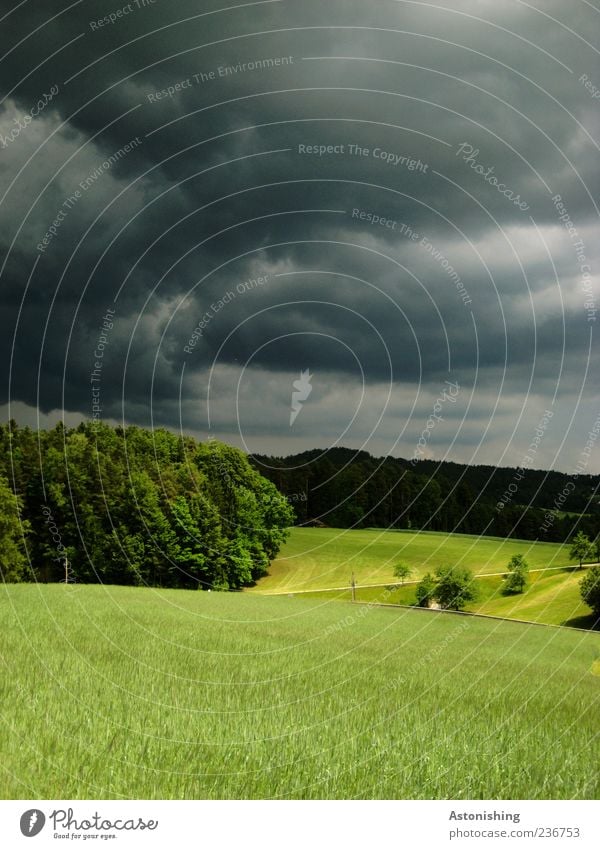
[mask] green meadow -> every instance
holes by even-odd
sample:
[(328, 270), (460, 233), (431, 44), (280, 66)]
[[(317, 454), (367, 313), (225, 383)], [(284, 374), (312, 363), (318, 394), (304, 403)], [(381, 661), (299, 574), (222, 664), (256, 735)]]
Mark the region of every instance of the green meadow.
[(502, 572), (513, 555), (523, 553), (532, 568), (563, 567), (569, 566), (568, 547), (560, 544), (432, 532), (376, 530), (351, 530), (324, 528), (293, 528), (290, 537), (269, 569), (269, 575), (261, 580), (253, 590), (262, 593), (289, 592), (345, 587), (349, 585), (353, 573), (358, 584), (388, 584), (394, 582), (393, 566), (400, 561), (406, 562), (414, 570), (410, 580), (418, 580), (426, 571), (434, 571), (437, 566), (447, 564), (466, 566), (476, 574), (490, 574)]
[[(529, 584), (524, 593), (506, 597), (501, 593), (503, 580), (501, 576), (477, 578), (476, 585), (478, 592), (478, 600), (469, 604), (464, 609), (469, 612), (553, 625), (561, 625), (590, 629), (594, 627), (594, 616), (581, 599), (579, 585), (583, 573), (578, 570), (570, 569), (556, 572), (532, 572), (529, 576)], [(359, 587), (355, 592), (356, 602), (405, 605), (415, 605), (415, 584), (406, 584), (402, 586)], [(350, 602), (352, 597), (349, 589), (301, 594), (309, 598)]]
[(252, 594), (114, 587), (16, 584), (3, 586), (0, 592), (1, 717), (0, 795), (4, 798), (333, 798), (562, 798), (593, 799), (600, 790), (597, 764), (600, 634), (424, 611), (346, 604), (324, 599), (263, 597)]
[[(351, 601), (350, 578), (353, 572), (356, 580), (355, 600), (360, 602), (414, 605), (416, 583), (423, 574), (443, 564), (461, 565), (469, 568), (477, 578), (478, 599), (466, 607), (466, 611), (547, 624), (592, 628), (595, 619), (580, 597), (579, 584), (583, 574), (569, 559), (567, 546), (558, 544), (430, 532), (386, 531), (341, 531), (333, 529), (294, 528), (278, 559), (271, 565), (269, 575), (248, 591), (267, 594), (301, 594), (317, 600)], [(507, 597), (502, 594), (503, 576), (510, 558), (516, 554), (524, 554), (531, 568), (526, 591), (522, 594)], [(414, 571), (401, 587), (393, 574), (393, 565), (402, 560)]]

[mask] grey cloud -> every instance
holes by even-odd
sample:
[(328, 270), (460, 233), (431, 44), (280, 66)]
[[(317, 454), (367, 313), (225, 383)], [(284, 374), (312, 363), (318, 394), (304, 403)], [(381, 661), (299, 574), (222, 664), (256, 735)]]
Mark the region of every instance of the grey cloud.
[[(429, 6), (398, 2), (265, 3), (222, 13), (217, 2), (158, 2), (99, 29), (89, 25), (112, 10), (97, 2), (78, 5), (28, 37), (0, 66), (3, 91), (14, 90), (0, 107), (0, 132), (4, 133), (56, 82), (60, 94), (11, 143), (0, 149), (0, 177), (5, 185), (26, 165), (0, 208), (1, 242), (4, 252), (31, 209), (4, 267), (2, 357), (8, 363), (17, 320), (10, 399), (24, 412), (39, 403), (44, 415), (63, 406), (73, 415), (89, 415), (88, 371), (101, 317), (120, 290), (103, 376), (105, 417), (164, 424), (204, 433), (208, 412), (203, 400), (211, 364), (230, 378), (247, 361), (246, 424), (256, 443), (294, 450), (336, 438), (361, 379), (359, 361), (369, 391), (378, 398), (391, 364), (395, 382), (433, 392), (450, 368), (476, 395), (452, 455), (464, 460), (486, 425), (484, 409), (503, 384), (501, 401), (482, 450), (487, 462), (502, 453), (505, 423), (501, 410), (537, 409), (532, 399), (551, 397), (558, 385), (563, 429), (583, 382), (591, 328), (580, 259), (551, 199), (560, 193), (585, 248), (597, 299), (598, 100), (580, 76), (600, 87), (597, 55), (586, 45), (595, 13), (583, 3), (568, 8), (554, 0), (534, 8), (472, 0)], [(315, 390), (314, 407), (291, 434), (285, 416), (290, 380), (306, 366), (328, 376)], [(38, 259), (36, 246), (79, 183), (137, 136), (143, 142), (101, 175), (75, 205)], [(64, 7), (52, 0), (41, 7), (26, 3), (10, 14), (14, 44)], [(221, 427), (235, 439), (235, 384), (219, 379), (215, 402)], [(488, 169), (530, 208), (521, 210), (484, 177)], [(243, 71), (244, 62), (293, 55), (293, 63)], [(351, 217), (354, 208), (396, 221), (393, 230)], [(598, 392), (593, 368), (584, 387), (585, 416), (593, 410)], [(422, 161), (422, 171), (386, 162), (375, 150)], [(299, 153), (298, 145), (344, 146), (344, 152), (316, 156)], [(208, 313), (210, 318), (191, 355), (183, 351), (194, 329)], [(347, 439), (358, 445), (371, 419), (359, 416)], [(235, 287), (263, 273), (270, 284), (240, 294)], [(402, 223), (428, 239), (432, 252), (397, 231)], [(191, 78), (191, 83), (153, 103), (147, 96)], [(395, 429), (391, 412), (385, 436), (372, 445), (384, 449)], [(465, 303), (447, 265), (459, 276), (471, 303)], [(471, 162), (456, 153), (461, 142), (473, 147)], [(212, 308), (231, 289), (237, 296), (222, 308)], [(36, 257), (39, 261), (22, 305), (21, 300)], [(8, 370), (4, 370), (2, 400), (8, 400)], [(568, 466), (568, 446), (556, 461)], [(382, 293), (359, 282), (352, 277), (371, 281)], [(101, 211), (81, 246), (76, 244)], [(369, 151), (350, 153), (351, 143)]]

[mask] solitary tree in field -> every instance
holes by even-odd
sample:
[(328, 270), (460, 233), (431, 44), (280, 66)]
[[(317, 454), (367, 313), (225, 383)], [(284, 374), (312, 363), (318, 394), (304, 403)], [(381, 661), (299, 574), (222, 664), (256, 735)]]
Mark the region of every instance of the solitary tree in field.
[(571, 560), (579, 560), (579, 568), (581, 569), (584, 560), (592, 556), (592, 545), (587, 535), (580, 531), (573, 540), (569, 555)]
[(417, 605), (421, 607), (429, 607), (430, 602), (433, 600), (436, 583), (431, 573), (427, 573), (418, 584), (416, 590), (416, 595)]
[(523, 555), (519, 554), (512, 557), (508, 565), (508, 573), (505, 578), (502, 588), (503, 595), (521, 594), (527, 586), (527, 577), (529, 570), (529, 566)]
[(403, 585), (405, 580), (411, 575), (413, 571), (411, 567), (404, 563), (399, 563), (394, 566), (394, 576), (401, 580), (401, 584)]
[(581, 596), (585, 603), (590, 606), (596, 615), (600, 617), (600, 566), (593, 566), (587, 573), (580, 582), (580, 588)]
[(436, 571), (436, 584), (434, 592), (434, 597), (443, 609), (460, 610), (464, 608), (468, 602), (476, 600), (477, 596), (477, 591), (471, 571), (463, 567), (441, 566)]

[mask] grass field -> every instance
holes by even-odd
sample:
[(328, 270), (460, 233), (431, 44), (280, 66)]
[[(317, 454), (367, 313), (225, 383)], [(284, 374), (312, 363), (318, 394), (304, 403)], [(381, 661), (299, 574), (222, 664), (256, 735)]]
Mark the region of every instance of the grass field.
[[(477, 601), (467, 606), (468, 611), (549, 624), (591, 628), (595, 620), (581, 599), (578, 586), (583, 574), (569, 561), (567, 547), (557, 544), (431, 532), (365, 531), (341, 531), (333, 529), (294, 528), (279, 558), (273, 563), (268, 576), (249, 592), (272, 593), (307, 593), (312, 599), (350, 601), (349, 576), (354, 572), (358, 587), (356, 601), (411, 605), (415, 603), (415, 582), (427, 571), (434, 571), (439, 564), (459, 564), (470, 568), (475, 575), (483, 575), (476, 582), (479, 593)], [(526, 593), (506, 598), (501, 592), (502, 576), (513, 554), (524, 554), (532, 569), (553, 569), (546, 572), (531, 571)], [(414, 569), (405, 587), (394, 587), (393, 564), (402, 560)], [(324, 593), (325, 586), (338, 588)]]
[[(476, 580), (476, 584), (479, 594), (477, 601), (466, 606), (465, 611), (555, 625), (565, 625), (590, 629), (594, 626), (594, 616), (583, 602), (580, 595), (579, 586), (583, 572), (571, 569), (557, 572), (532, 572), (529, 577), (529, 585), (523, 594), (506, 597), (501, 594), (502, 577), (484, 577)], [(408, 584), (403, 587), (370, 587), (357, 589), (355, 595), (356, 601), (361, 602), (411, 605), (415, 604), (415, 585)], [(306, 593), (307, 597), (323, 601), (327, 599), (351, 602), (351, 593), (349, 589), (337, 591)]]
[(597, 758), (600, 634), (420, 611), (251, 595), (108, 587), (12, 585), (0, 590), (1, 717), (0, 794), (2, 798), (468, 798), (596, 798), (600, 790)]
[(290, 592), (348, 586), (353, 572), (358, 584), (384, 584), (394, 582), (393, 567), (399, 560), (407, 563), (415, 570), (410, 579), (416, 579), (440, 565), (449, 564), (466, 566), (476, 574), (488, 574), (504, 571), (508, 562), (514, 554), (524, 554), (532, 568), (569, 566), (568, 549), (558, 544), (430, 532), (293, 528), (289, 539), (277, 559), (271, 566), (269, 575), (260, 581), (255, 590), (262, 593), (273, 592)]

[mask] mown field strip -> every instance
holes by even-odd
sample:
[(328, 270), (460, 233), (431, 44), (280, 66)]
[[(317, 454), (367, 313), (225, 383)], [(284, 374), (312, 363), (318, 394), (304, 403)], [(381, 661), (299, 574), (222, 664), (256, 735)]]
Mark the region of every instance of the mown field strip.
[(413, 571), (411, 580), (419, 580), (424, 574), (440, 565), (455, 565), (467, 567), (477, 575), (496, 574), (505, 570), (511, 556), (523, 553), (532, 569), (573, 566), (568, 555), (568, 548), (561, 544), (431, 532), (376, 530), (345, 530), (330, 528), (301, 528), (295, 527), (276, 560), (270, 565), (269, 574), (248, 592), (295, 592), (348, 586), (353, 572), (358, 586), (395, 584), (394, 565), (404, 561)]
[[(344, 586), (305, 590), (269, 591), (261, 592), (259, 588), (256, 593), (267, 596), (288, 595), (299, 595), (305, 593), (331, 592), (348, 590), (351, 585), (347, 584)], [(405, 580), (404, 582), (392, 581), (387, 583), (355, 584), (355, 589), (364, 589), (393, 587), (398, 588), (404, 586), (418, 585), (419, 580)], [(562, 571), (565, 567), (561, 566), (530, 569), (530, 574), (554, 571)], [(507, 571), (502, 572), (474, 574), (474, 578), (478, 578), (503, 577)], [(583, 564), (584, 569), (598, 564), (589, 563)]]

